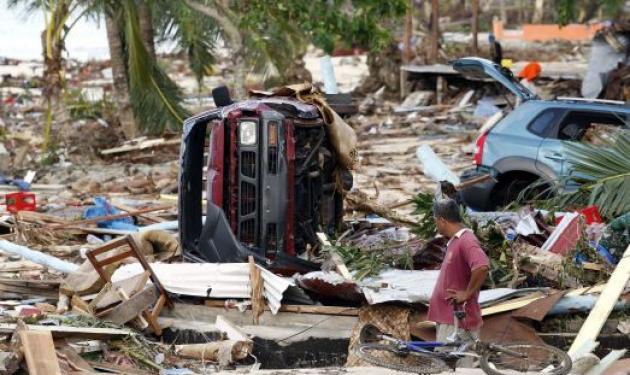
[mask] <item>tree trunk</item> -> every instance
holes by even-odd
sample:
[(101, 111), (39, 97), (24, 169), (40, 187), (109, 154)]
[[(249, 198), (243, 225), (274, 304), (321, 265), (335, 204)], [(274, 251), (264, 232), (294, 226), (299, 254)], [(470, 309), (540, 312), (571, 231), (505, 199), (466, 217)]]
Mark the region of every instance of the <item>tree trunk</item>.
[(478, 36), (479, 14), (479, 0), (472, 0), (472, 23), (471, 27), (472, 33), (472, 46), (474, 55), (478, 55)]
[(68, 8), (67, 4), (61, 4), (51, 10), (49, 23), (46, 30), (42, 32), (42, 44), (45, 69), (44, 74), (44, 88), (43, 92), (49, 112), (46, 121), (44, 128), (44, 143), (43, 147), (45, 151), (52, 145), (56, 144), (59, 139), (56, 132), (52, 132), (52, 123), (53, 119), (61, 129), (61, 139), (66, 139), (70, 131), (70, 116), (63, 103), (62, 93), (65, 85), (63, 70), (64, 62), (62, 57), (62, 53), (64, 49), (63, 29), (68, 12)]
[(411, 41), (413, 34), (413, 10), (414, 4), (413, 0), (410, 0), (409, 3), (405, 18), (405, 24), (403, 44), (403, 52), (402, 59), (405, 64), (409, 63), (412, 58)]
[(153, 25), (152, 12), (147, 0), (137, 0), (138, 8), (138, 13), (140, 28), (141, 35), (144, 45), (152, 59), (155, 60), (156, 58), (154, 38), (154, 30)]
[(117, 20), (114, 15), (106, 14), (106, 27), (113, 77), (113, 98), (118, 110), (118, 116), (121, 126), (122, 131), (127, 139), (131, 139), (136, 137), (138, 133), (137, 127), (130, 99), (130, 92), (127, 75), (123, 46), (122, 31)]
[(535, 1), (535, 5), (534, 12), (532, 18), (532, 23), (534, 24), (538, 24), (542, 23), (543, 19), (544, 9), (544, 0), (537, 0)]
[(432, 0), (432, 4), (431, 29), (431, 42), (429, 52), (429, 63), (435, 64), (438, 60), (439, 40), (439, 0)]
[(507, 12), (505, 4), (505, 0), (499, 0), (500, 13), (500, 17), (501, 21), (503, 21), (504, 26), (508, 26)]
[(225, 36), (228, 38), (232, 52), (232, 59), (234, 66), (234, 95), (237, 99), (241, 99), (245, 98), (245, 80), (246, 76), (245, 55), (243, 39), (238, 28), (227, 14), (230, 11), (225, 7), (223, 3), (215, 3), (222, 7), (221, 12), (217, 9), (189, 0), (185, 0), (185, 3), (191, 8), (207, 16), (212, 18), (220, 25)]
[(396, 93), (400, 88), (400, 69), (402, 56), (399, 51), (398, 45), (395, 41), (391, 41), (388, 46), (377, 51), (369, 51), (367, 58), (367, 62), (369, 73), (367, 77), (360, 86), (355, 89), (354, 93), (365, 95), (371, 94), (378, 90), (384, 86), (388, 93)]

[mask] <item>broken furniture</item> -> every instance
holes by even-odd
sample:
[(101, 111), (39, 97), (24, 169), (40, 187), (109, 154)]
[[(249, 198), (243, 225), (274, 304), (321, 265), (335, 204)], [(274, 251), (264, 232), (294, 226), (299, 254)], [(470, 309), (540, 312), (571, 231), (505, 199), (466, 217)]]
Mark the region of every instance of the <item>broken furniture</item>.
[[(172, 308), (173, 304), (166, 291), (146, 260), (133, 236), (129, 235), (108, 243), (87, 253), (87, 257), (99, 275), (107, 283), (88, 307), (88, 311), (94, 309), (98, 301), (104, 299), (114, 285), (114, 292), (118, 294), (123, 301), (117, 306), (101, 311), (94, 311), (94, 315), (116, 320), (119, 324), (125, 323), (126, 318), (117, 319), (119, 315), (123, 316), (127, 315), (135, 316), (138, 309), (142, 308), (142, 315), (155, 334), (160, 336), (162, 332), (161, 326), (157, 323), (157, 319), (164, 305)], [(107, 266), (131, 257), (136, 258), (144, 270), (143, 274), (138, 278), (134, 294), (128, 295), (123, 288), (112, 283), (110, 274), (104, 269)], [(150, 311), (145, 307), (150, 304), (156, 288), (160, 295)], [(154, 286), (147, 289), (143, 288), (150, 277)], [(118, 250), (121, 246), (129, 246), (130, 249), (122, 252), (117, 251), (113, 254), (114, 250)], [(142, 326), (146, 325), (143, 319), (139, 317)]]

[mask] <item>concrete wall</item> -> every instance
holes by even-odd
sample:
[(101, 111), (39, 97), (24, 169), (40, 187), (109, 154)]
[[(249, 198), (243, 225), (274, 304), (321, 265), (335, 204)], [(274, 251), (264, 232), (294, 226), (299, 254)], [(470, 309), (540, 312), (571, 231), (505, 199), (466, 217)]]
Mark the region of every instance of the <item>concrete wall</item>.
[(498, 20), (493, 20), (493, 32), (497, 40), (507, 40), (536, 41), (562, 40), (567, 41), (590, 41), (598, 30), (604, 26), (600, 23), (590, 25), (582, 24), (571, 24), (561, 27), (556, 24), (523, 24), (521, 29), (517, 30), (508, 30), (504, 29), (503, 21)]

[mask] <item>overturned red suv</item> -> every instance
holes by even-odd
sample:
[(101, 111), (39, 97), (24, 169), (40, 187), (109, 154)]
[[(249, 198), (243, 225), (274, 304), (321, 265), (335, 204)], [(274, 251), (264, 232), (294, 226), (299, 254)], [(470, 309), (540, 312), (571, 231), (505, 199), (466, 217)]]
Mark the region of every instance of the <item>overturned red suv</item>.
[[(251, 255), (271, 268), (309, 269), (317, 267), (306, 260), (307, 253), (317, 250), (319, 243), (316, 232), (334, 233), (343, 220), (343, 191), (352, 188), (352, 175), (339, 161), (337, 150), (318, 107), (287, 96), (268, 96), (232, 103), (225, 88), (212, 91), (218, 108), (187, 119), (184, 124), (180, 161), (179, 202), (179, 223), (180, 237), (185, 257), (191, 260), (207, 262), (239, 262)], [(203, 200), (204, 190), (207, 203), (204, 210)]]

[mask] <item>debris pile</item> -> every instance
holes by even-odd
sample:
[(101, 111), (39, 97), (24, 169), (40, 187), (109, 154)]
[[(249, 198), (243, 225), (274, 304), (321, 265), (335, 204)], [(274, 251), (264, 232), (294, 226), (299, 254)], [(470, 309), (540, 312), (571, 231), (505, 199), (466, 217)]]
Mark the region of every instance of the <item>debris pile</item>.
[[(243, 235), (247, 226), (235, 216), (258, 196), (238, 199), (232, 185), (256, 181), (228, 147), (217, 154), (231, 160), (217, 166), (209, 155), (219, 140), (203, 130), (199, 143), (199, 189), (184, 197), (176, 195), (181, 176), (189, 172), (178, 158), (182, 140), (175, 135), (122, 142), (107, 119), (107, 85), (100, 82), (111, 74), (105, 65), (92, 63), (68, 70), (82, 90), (69, 99), (75, 132), (94, 134), (83, 142), (49, 151), (43, 164), (35, 151), (45, 142), (38, 127), (44, 110), (36, 107), (36, 81), (4, 96), (2, 111), (5, 136), (0, 144), (0, 162), (16, 175), (1, 178), (6, 211), (0, 221), (0, 328), (2, 336), (0, 363), (9, 375), (25, 369), (34, 374), (90, 372), (185, 374), (221, 369), (285, 368), (363, 365), (353, 354), (362, 324), (370, 323), (399, 338), (435, 339), (434, 323), (427, 319), (427, 308), (449, 240), (437, 235), (431, 207), (436, 196), (449, 196), (461, 203), (466, 225), (474, 231), (491, 261), (489, 277), (479, 296), (485, 323), (480, 336), (489, 342), (546, 342), (569, 351), (579, 373), (598, 373), (624, 355), (628, 344), (630, 296), (630, 214), (603, 218), (597, 205), (515, 205), (496, 212), (476, 212), (464, 206), (458, 192), (467, 187), (497, 177), (487, 173), (465, 181), (458, 177), (470, 164), (480, 129), (493, 125), (514, 105), (486, 81), (463, 78), (448, 66), (407, 67), (402, 71), (409, 94), (395, 101), (381, 89), (359, 100), (359, 114), (340, 119), (307, 85), (291, 86), (292, 92), (260, 92), (250, 102), (225, 104), (251, 122), (260, 112), (278, 121), (265, 136), (274, 153), (285, 135), (293, 149), (285, 164), (270, 164), (268, 171), (288, 171), (298, 176), (297, 189), (280, 189), (281, 182), (269, 179), (268, 196), (294, 210), (283, 227), (294, 231), (292, 253), (283, 251), (284, 237), (271, 235), (280, 227), (269, 221), (264, 245), (281, 251), (263, 252)], [(548, 72), (540, 87), (554, 93), (576, 90), (575, 79), (553, 74)], [(194, 256), (188, 247), (204, 242), (209, 252), (231, 253), (235, 261), (213, 263)], [(15, 64), (26, 78), (36, 80), (38, 67)], [(218, 184), (224, 203), (209, 188), (220, 171), (227, 177)], [(181, 231), (197, 231), (195, 240), (180, 244)], [(182, 215), (182, 201), (193, 201), (193, 210)], [(356, 157), (360, 162), (346, 181)], [(17, 84), (10, 75), (5, 87)], [(228, 113), (224, 108), (203, 114)], [(336, 163), (343, 149), (342, 169)], [(225, 242), (216, 241), (219, 230)]]

